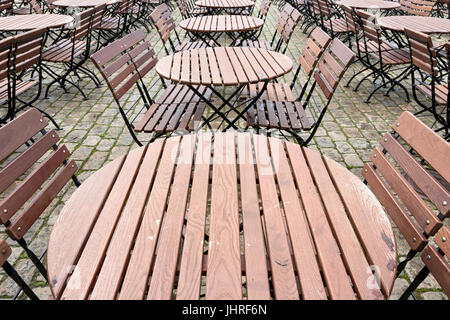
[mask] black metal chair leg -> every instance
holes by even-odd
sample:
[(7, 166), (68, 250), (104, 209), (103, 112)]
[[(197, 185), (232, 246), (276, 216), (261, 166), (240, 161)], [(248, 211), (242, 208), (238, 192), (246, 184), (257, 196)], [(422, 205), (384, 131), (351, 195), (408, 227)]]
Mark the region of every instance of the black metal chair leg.
[(32, 300), (40, 300), (37, 296), (32, 290), (25, 282), (20, 276), (12, 265), (11, 265), (6, 261), (2, 266), (7, 275), (13, 279), (19, 286), (24, 293)]

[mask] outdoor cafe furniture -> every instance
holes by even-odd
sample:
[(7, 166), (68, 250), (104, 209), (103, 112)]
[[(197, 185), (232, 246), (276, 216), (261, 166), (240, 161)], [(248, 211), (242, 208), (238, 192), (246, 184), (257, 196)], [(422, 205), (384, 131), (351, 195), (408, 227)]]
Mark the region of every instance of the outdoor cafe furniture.
[(378, 19), (378, 23), (382, 28), (390, 30), (399, 33), (403, 33), (405, 28), (408, 28), (420, 32), (428, 34), (438, 33), (439, 34), (450, 34), (450, 19), (441, 18), (435, 17), (413, 16), (389, 16), (387, 17), (382, 17)]
[[(450, 181), (450, 144), (439, 136), (425, 124), (408, 112), (403, 112), (399, 118), (392, 125), (393, 131), (385, 134), (381, 139), (380, 146), (374, 149), (370, 156), (370, 161), (363, 166), (362, 174), (366, 182), (379, 200), (400, 232), (410, 249), (405, 258), (401, 258), (396, 272), (398, 277), (409, 262), (416, 256), (420, 254), (431, 255), (434, 248), (430, 248), (429, 239), (433, 237), (437, 240), (437, 232), (444, 226), (450, 215), (450, 191), (447, 187)], [(442, 286), (448, 295), (450, 275), (450, 268), (446, 262), (436, 275), (442, 282)], [(406, 290), (400, 299), (407, 299), (412, 292), (429, 273), (422, 271), (417, 274), (417, 280), (412, 279), (412, 287)], [(443, 263), (438, 261), (438, 255), (433, 255), (433, 261), (429, 261), (435, 266)]]
[[(30, 235), (28, 231), (32, 228), (36, 221), (40, 221), (44, 212), (51, 205), (58, 194), (68, 183), (71, 178), (76, 186), (80, 185), (75, 173), (78, 169), (76, 163), (70, 159), (70, 152), (66, 146), (58, 143), (60, 139), (56, 130), (46, 130), (48, 123), (41, 112), (33, 108), (23, 113), (0, 128), (0, 161), (2, 165), (0, 172), (0, 222), (9, 238), (20, 245), (43, 278), (47, 280), (47, 272), (42, 260), (46, 254), (46, 250), (39, 252), (39, 249), (29, 245)], [(22, 289), (31, 299), (36, 297), (25, 282), (19, 280), (18, 274), (14, 274), (14, 270), (10, 270), (12, 278), (18, 283), (21, 289), (16, 293), (15, 298), (19, 295)], [(27, 272), (34, 269), (27, 267)]]
[(242, 46), (258, 48), (264, 48), (264, 49), (277, 51), (282, 53), (286, 52), (289, 42), (294, 31), (296, 27), (302, 16), (299, 11), (290, 5), (291, 4), (286, 3), (283, 8), (280, 12), (273, 36), (271, 41), (261, 40), (262, 39), (254, 40), (249, 40), (251, 39), (244, 40), (239, 43)]
[(356, 299), (382, 299), (390, 295), (396, 271), (396, 249), (394, 233), (382, 206), (362, 181), (343, 166), (317, 152), (294, 143), (255, 134), (230, 132), (222, 133), (201, 132), (196, 134), (159, 139), (144, 147), (137, 148), (111, 162), (89, 177), (65, 204), (54, 226), (50, 237), (47, 258), (49, 284), (55, 299), (199, 299), (203, 292), (201, 287), (204, 280), (206, 299)]
[[(110, 89), (122, 117), (132, 137), (139, 146), (143, 145), (137, 136), (136, 132), (144, 132), (152, 135), (150, 141), (164, 135), (170, 134), (175, 131), (184, 133), (198, 129), (201, 125), (202, 116), (207, 104), (185, 85), (168, 84), (158, 78), (148, 84), (144, 79), (155, 66), (159, 60), (149, 42), (145, 40), (147, 34), (142, 30), (137, 30), (114, 42), (92, 55), (91, 59)], [(123, 97), (133, 89), (137, 89), (140, 97), (134, 101), (126, 101)], [(195, 86), (204, 98), (209, 100), (211, 93), (205, 86)], [(150, 96), (152, 89), (159, 93)], [(164, 89), (159, 91), (158, 86)]]
[(58, 28), (66, 26), (70, 24), (74, 21), (73, 17), (68, 15), (52, 14), (31, 14), (27, 15), (14, 15), (12, 16), (0, 17), (0, 31), (5, 32), (11, 32), (26, 31), (39, 28)]
[[(180, 51), (198, 48), (203, 48), (209, 46), (213, 46), (215, 42), (206, 43), (200, 40), (198, 41), (181, 41), (176, 29), (175, 21), (167, 5), (164, 3), (155, 8), (153, 12), (150, 14), (150, 18), (153, 24), (156, 28), (163, 44), (164, 49), (167, 54)], [(168, 49), (167, 42), (170, 46)], [(172, 36), (175, 35), (175, 38)]]
[(52, 5), (56, 7), (63, 8), (89, 8), (105, 4), (108, 6), (110, 6), (120, 2), (120, 0), (57, 0), (53, 2), (52, 1)]
[(336, 2), (337, 5), (343, 5), (356, 9), (371, 9), (390, 10), (400, 8), (400, 3), (395, 1), (375, 0), (363, 0), (365, 1), (357, 0), (341, 0)]
[(218, 46), (221, 46), (217, 39), (223, 34), (225, 34), (231, 38), (232, 42), (228, 46), (233, 46), (237, 41), (241, 42), (245, 40), (256, 40), (255, 36), (260, 28), (263, 26), (264, 21), (258, 18), (246, 15), (204, 15), (182, 20), (179, 25), (183, 29), (188, 31), (194, 41), (198, 39), (204, 42), (206, 46), (210, 45), (211, 41)]
[[(236, 47), (209, 47), (205, 48), (188, 50), (167, 56), (159, 60), (156, 66), (157, 73), (163, 78), (177, 83), (186, 85), (203, 101), (214, 111), (203, 122), (203, 126), (208, 125), (218, 117), (226, 125), (220, 129), (226, 130), (230, 128), (237, 129), (239, 119), (247, 120), (245, 115), (248, 109), (253, 107), (264, 92), (269, 81), (277, 79), (292, 70), (293, 65), (290, 58), (280, 53), (260, 48)], [(245, 87), (253, 83), (262, 83), (256, 95), (242, 102), (232, 99), (239, 99), (241, 93)], [(214, 104), (197, 89), (198, 84), (206, 87), (220, 100), (220, 105)], [(228, 87), (234, 90), (225, 96), (216, 87)], [(230, 116), (229, 110), (235, 113), (234, 117)]]
[(195, 2), (195, 6), (206, 9), (207, 14), (212, 14), (212, 15), (225, 13), (232, 14), (250, 14), (254, 6), (255, 2), (251, 0), (200, 0)]

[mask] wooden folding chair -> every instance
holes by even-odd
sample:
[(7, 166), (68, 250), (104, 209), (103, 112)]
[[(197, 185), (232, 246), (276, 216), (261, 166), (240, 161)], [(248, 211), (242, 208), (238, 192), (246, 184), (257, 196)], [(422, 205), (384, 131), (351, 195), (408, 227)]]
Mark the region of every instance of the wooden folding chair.
[(31, 300), (40, 300), (28, 285), (18, 273), (14, 267), (7, 261), (12, 252), (12, 250), (8, 244), (5, 240), (0, 240), (0, 265), (7, 275), (15, 281), (18, 286), (19, 286)]
[[(315, 134), (325, 114), (337, 87), (344, 74), (356, 55), (338, 39), (334, 38), (326, 49), (318, 63), (314, 75), (314, 81), (310, 88), (306, 97), (292, 101), (291, 99), (271, 100), (261, 100), (257, 102), (256, 110), (250, 109), (247, 113), (247, 122), (249, 126), (260, 128), (273, 128), (282, 131), (286, 131), (295, 137), (299, 144), (306, 146), (311, 140)], [(314, 93), (321, 95), (320, 102), (316, 101)], [(299, 135), (304, 132), (309, 132), (308, 137), (304, 138)], [(314, 90), (318, 84), (320, 90)], [(307, 116), (307, 111), (310, 113), (310, 117)], [(312, 117), (313, 122), (309, 121)], [(310, 64), (307, 68), (311, 68)]]
[(0, 117), (0, 125), (10, 119), (14, 113), (13, 101), (12, 96), (12, 79), (10, 75), (12, 74), (11, 70), (12, 66), (10, 64), (13, 47), (14, 39), (13, 37), (9, 37), (0, 41), (0, 106), (1, 110)]
[(419, 272), (405, 291), (404, 291), (399, 300), (407, 300), (418, 286), (425, 280), (430, 273), (432, 274), (447, 296), (450, 296), (450, 266), (448, 260), (450, 257), (450, 247), (449, 243), (450, 233), (450, 228), (444, 225), (437, 233), (434, 238), (435, 246), (430, 243), (425, 247), (421, 254), (421, 259), (425, 265)]
[(319, 19), (318, 17), (319, 26), (329, 33), (332, 38), (338, 37), (343, 35), (345, 38), (344, 40), (348, 41), (350, 48), (352, 47), (351, 40), (350, 42), (352, 30), (349, 27), (345, 18), (346, 17), (340, 17), (337, 15), (338, 11), (334, 8), (334, 4), (329, 1), (331, 0), (312, 0), (313, 5), (319, 12)]
[(407, 11), (410, 15), (423, 16), (431, 16), (432, 12), (436, 7), (437, 1), (427, 0), (409, 0), (408, 3), (408, 7)]
[[(428, 35), (406, 28), (405, 31), (410, 47), (411, 60), (413, 65), (411, 76), (413, 96), (415, 100), (423, 109), (414, 114), (417, 115), (427, 111), (434, 115), (436, 120), (432, 127), (436, 124), (439, 124), (435, 131), (443, 131), (443, 136), (448, 136), (449, 130), (450, 110), (448, 106), (448, 98), (449, 92), (448, 87), (449, 67), (447, 61), (447, 55), (445, 46), (433, 46), (432, 38)], [(418, 96), (419, 92), (427, 98), (427, 100), (431, 100), (431, 105), (422, 101)], [(436, 110), (438, 106), (442, 109), (440, 111)], [(439, 64), (439, 59), (445, 60)]]
[(11, 14), (12, 13), (14, 1), (12, 0), (0, 0), (0, 16), (6, 16)]
[(207, 13), (207, 9), (205, 8), (199, 7), (192, 3), (193, 2), (189, 2), (186, 0), (177, 0), (175, 1), (177, 5), (182, 17), (185, 19), (193, 17), (200, 15), (203, 15)]
[[(100, 83), (95, 74), (90, 70), (83, 66), (89, 57), (93, 30), (92, 27), (96, 8), (91, 8), (80, 13), (76, 19), (78, 22), (76, 27), (69, 32), (67, 36), (53, 44), (44, 50), (42, 58), (43, 62), (43, 67), (46, 73), (53, 79), (48, 85), (45, 92), (45, 98), (47, 98), (50, 88), (57, 82), (67, 93), (66, 82), (73, 86), (81, 93), (86, 101), (87, 97), (83, 90), (71, 77), (75, 76), (80, 80), (79, 73), (86, 74), (98, 87)], [(61, 69), (59, 73), (55, 71), (55, 68)]]
[(27, 4), (18, 8), (13, 8), (13, 14), (16, 15), (24, 15), (36, 13), (38, 14), (42, 14), (44, 12), (43, 11), (41, 6), (37, 0), (26, 0), (23, 2)]
[[(162, 78), (157, 79), (147, 87), (143, 78), (154, 68), (158, 60), (149, 42), (145, 40), (146, 35), (142, 30), (138, 30), (114, 42), (92, 55), (91, 59), (100, 72), (107, 83), (119, 108), (120, 112), (131, 135), (138, 145), (142, 145), (134, 132), (141, 132), (154, 133), (151, 141), (162, 135), (169, 134), (175, 131), (183, 132), (195, 130), (201, 120), (206, 104), (185, 85), (167, 85)], [(132, 103), (128, 109), (124, 109), (125, 105), (120, 99), (133, 88), (137, 88), (140, 95), (139, 99)], [(157, 85), (160, 80), (165, 89), (156, 99), (156, 95), (152, 97), (149, 92)], [(212, 93), (203, 86), (198, 86), (197, 90), (208, 99)], [(146, 114), (141, 115), (144, 109)], [(139, 105), (140, 109), (136, 110)]]
[(365, 11), (357, 10), (356, 13), (361, 25), (363, 37), (363, 41), (358, 42), (359, 49), (363, 54), (361, 61), (365, 67), (363, 70), (370, 70), (371, 72), (364, 76), (353, 91), (357, 91), (362, 83), (373, 76), (375, 80), (380, 79), (380, 84), (375, 87), (369, 95), (365, 102), (369, 103), (373, 95), (382, 88), (386, 88), (385, 96), (388, 96), (393, 89), (398, 85), (405, 93), (407, 102), (410, 102), (408, 90), (401, 82), (408, 77), (411, 71), (410, 64), (411, 60), (408, 52), (404, 48), (399, 48), (387, 41), (382, 36), (381, 29), (378, 24), (375, 16)]
[(401, 233), (411, 249), (397, 267), (397, 276), (403, 271), (408, 262), (424, 249), (428, 242), (428, 238), (434, 235), (442, 226), (444, 221), (450, 214), (450, 160), (450, 145), (409, 112), (403, 112), (399, 118), (392, 126), (394, 132), (385, 134), (381, 141), (381, 146), (374, 149), (370, 157), (371, 161), (363, 167), (362, 174), (365, 180), (386, 210)]
[(25, 236), (27, 232), (52, 202), (61, 190), (66, 186), (71, 178), (77, 187), (81, 185), (75, 175), (78, 168), (75, 162), (69, 159), (70, 153), (65, 145), (58, 145), (59, 137), (55, 130), (46, 131), (47, 121), (39, 111), (33, 108), (29, 110), (0, 128), (0, 199), (0, 222), (5, 226), (5, 230), (9, 237), (20, 245), (45, 279), (47, 279), (46, 269), (41, 260), (45, 254), (45, 250), (39, 258), (28, 246)]
[(240, 42), (240, 46), (262, 48), (269, 50), (272, 50), (284, 53), (287, 49), (289, 42), (294, 31), (297, 25), (300, 20), (301, 16), (300, 12), (290, 5), (287, 2), (284, 6), (283, 10), (280, 14), (278, 21), (276, 25), (276, 30), (273, 36), (271, 41), (261, 40), (251, 40), (247, 39)]
[[(214, 46), (214, 42), (211, 40), (207, 43), (200, 41), (182, 42), (176, 30), (175, 22), (167, 5), (168, 4), (163, 3), (155, 8), (155, 9), (150, 16), (152, 22), (158, 31), (160, 38), (163, 43), (163, 46), (167, 54), (178, 52), (191, 49), (202, 48), (209, 46)], [(170, 36), (175, 33), (175, 40)], [(170, 46), (170, 51), (167, 47), (167, 41)]]

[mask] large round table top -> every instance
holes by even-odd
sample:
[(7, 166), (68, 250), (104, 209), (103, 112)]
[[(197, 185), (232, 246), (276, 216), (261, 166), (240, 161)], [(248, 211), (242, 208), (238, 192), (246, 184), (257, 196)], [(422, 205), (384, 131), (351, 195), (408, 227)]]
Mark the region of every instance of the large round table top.
[(3, 17), (0, 17), (0, 31), (25, 31), (34, 29), (39, 28), (55, 28), (64, 26), (73, 22), (74, 18), (70, 15), (52, 14), (29, 14), (25, 15), (19, 15)]
[(291, 59), (287, 56), (277, 52), (259, 48), (237, 47), (206, 47), (208, 48), (193, 49), (180, 52), (165, 57), (158, 61), (156, 68), (157, 73), (164, 78), (182, 84), (224, 86), (233, 86), (241, 84), (246, 84), (255, 83), (272, 80), (285, 74), (291, 71), (293, 64)]
[[(312, 150), (291, 142), (256, 134), (231, 132), (221, 133), (203, 132), (196, 134), (159, 139), (145, 147), (138, 148), (106, 165), (86, 180), (67, 201), (54, 226), (49, 241), (47, 259), (49, 284), (55, 298), (70, 299), (199, 299), (203, 285), (206, 299), (317, 299), (382, 299), (390, 294), (396, 272), (396, 249), (394, 233), (382, 206), (364, 183), (340, 164)], [(206, 278), (202, 285), (202, 273)]]
[(208, 15), (206, 16), (199, 16), (182, 20), (179, 25), (182, 28), (188, 31), (197, 32), (239, 32), (259, 29), (264, 24), (263, 20), (255, 17), (243, 15)]
[(390, 1), (376, 0), (341, 0), (336, 2), (336, 4), (341, 5), (345, 5), (352, 8), (361, 9), (381, 9), (385, 10), (398, 8), (401, 6), (399, 2)]
[(389, 16), (385, 17), (378, 18), (378, 22), (381, 27), (384, 28), (399, 32), (403, 32), (405, 28), (408, 28), (417, 31), (425, 33), (450, 33), (450, 19), (433, 17), (413, 16)]
[(254, 1), (248, 0), (200, 0), (195, 2), (196, 5), (200, 7), (210, 8), (225, 9), (243, 8), (252, 7), (255, 3)]
[(119, 0), (58, 0), (54, 2), (53, 1), (52, 5), (58, 7), (72, 7), (87, 8), (94, 7), (99, 5), (106, 4), (107, 6), (115, 4), (121, 1)]

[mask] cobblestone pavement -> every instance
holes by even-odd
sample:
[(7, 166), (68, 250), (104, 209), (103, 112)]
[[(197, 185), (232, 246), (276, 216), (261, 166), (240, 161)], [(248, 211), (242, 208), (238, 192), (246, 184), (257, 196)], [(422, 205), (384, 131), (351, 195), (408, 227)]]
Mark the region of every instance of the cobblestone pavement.
[[(62, 140), (73, 153), (72, 157), (80, 167), (78, 175), (81, 182), (110, 161), (136, 147), (122, 120), (112, 96), (106, 85), (96, 88), (92, 82), (86, 81), (81, 84), (88, 95), (88, 100), (83, 100), (81, 96), (74, 88), (70, 88), (68, 93), (55, 86), (50, 93), (50, 99), (40, 99), (37, 106), (52, 114), (62, 129), (59, 133)], [(348, 71), (338, 89), (322, 124), (310, 146), (342, 164), (362, 179), (360, 172), (363, 165), (368, 160), (372, 149), (378, 145), (381, 135), (390, 129), (390, 126), (404, 110), (415, 111), (417, 106), (413, 101), (407, 105), (403, 91), (394, 92), (387, 98), (381, 92), (375, 95), (369, 105), (363, 102), (373, 87), (371, 82), (365, 82), (357, 93), (343, 86), (355, 70), (361, 69), (361, 65), (356, 63)], [(35, 224), (25, 237), (32, 249), (39, 254), (45, 250), (51, 230), (63, 205), (76, 188), (71, 183), (59, 195)], [(13, 249), (12, 257), (8, 260), (13, 263), (21, 275), (27, 280), (41, 299), (51, 299), (51, 293), (47, 284), (32, 265), (23, 250), (8, 239)], [(418, 256), (408, 266), (395, 283), (392, 298), (398, 298), (400, 292), (404, 290), (423, 265)], [(434, 278), (430, 275), (417, 289), (416, 296), (420, 299), (447, 299)], [(297, 27), (290, 44), (287, 53), (297, 65), (299, 53), (306, 41), (306, 36)], [(0, 273), (0, 299), (10, 299), (16, 293), (17, 287), (13, 281), (6, 277), (4, 273)], [(278, 8), (272, 5), (261, 36), (270, 41), (273, 33), (278, 15)], [(148, 37), (159, 57), (165, 56), (158, 34), (153, 28)], [(398, 255), (405, 256), (409, 248), (396, 228)], [(138, 96), (137, 90), (125, 98), (133, 102)], [(431, 117), (424, 116), (420, 118), (428, 124), (432, 123)], [(140, 134), (140, 139), (147, 142), (150, 136)], [(174, 12), (177, 22), (181, 20), (178, 9)], [(92, 71), (95, 67), (89, 62), (89, 67)], [(6, 238), (2, 228), (0, 236)], [(286, 79), (293, 76), (293, 71)], [(21, 294), (20, 299), (26, 298)]]

